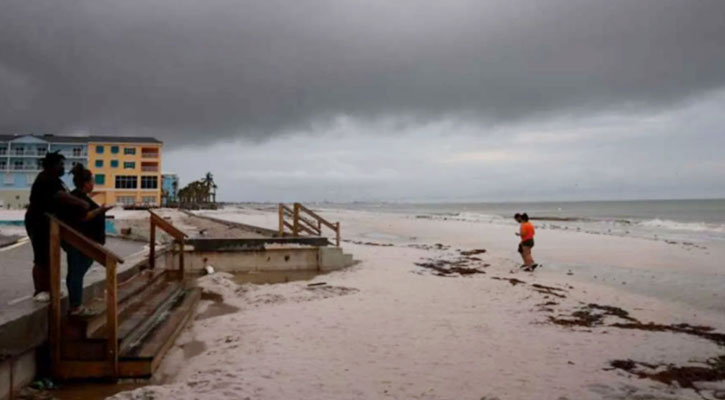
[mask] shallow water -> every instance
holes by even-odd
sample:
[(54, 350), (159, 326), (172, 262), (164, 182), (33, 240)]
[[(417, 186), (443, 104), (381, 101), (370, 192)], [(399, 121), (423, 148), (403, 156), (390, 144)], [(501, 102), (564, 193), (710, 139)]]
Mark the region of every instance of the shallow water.
[(151, 382), (144, 380), (135, 380), (130, 382), (110, 383), (105, 383), (101, 382), (93, 383), (72, 383), (62, 384), (56, 389), (48, 392), (54, 399), (61, 400), (101, 400), (121, 392), (132, 390), (148, 385)]
[(324, 273), (317, 271), (301, 271), (297, 270), (295, 271), (267, 271), (261, 272), (235, 273), (233, 279), (238, 284), (243, 284), (247, 283), (258, 284), (274, 284), (285, 283), (295, 281), (303, 281), (310, 280)]

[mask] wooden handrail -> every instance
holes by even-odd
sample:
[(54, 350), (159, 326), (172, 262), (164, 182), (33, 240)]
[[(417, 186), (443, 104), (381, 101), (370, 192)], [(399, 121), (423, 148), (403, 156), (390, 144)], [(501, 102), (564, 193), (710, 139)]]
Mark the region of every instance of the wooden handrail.
[[(300, 203), (294, 203), (292, 208), (280, 202), (278, 209), (279, 219), (279, 225), (278, 230), (279, 236), (283, 236), (287, 234), (284, 228), (289, 228), (291, 235), (296, 237), (303, 232), (312, 235), (322, 235), (322, 225), (326, 226), (334, 231), (336, 235), (336, 246), (340, 245), (340, 226), (339, 222), (333, 223), (327, 220)], [(287, 217), (291, 217), (292, 223), (287, 222)]]
[(85, 236), (50, 214), (46, 214), (49, 219), (50, 239), (49, 259), (50, 277), (50, 298), (49, 338), (51, 353), (51, 369), (57, 377), (61, 368), (61, 289), (60, 284), (61, 242), (64, 241), (106, 267), (106, 307), (108, 333), (107, 342), (108, 359), (113, 377), (118, 376), (118, 330), (117, 307), (117, 264), (125, 262), (118, 255)]
[(183, 280), (185, 271), (184, 264), (184, 257), (185, 239), (188, 235), (174, 226), (163, 218), (151, 210), (148, 210), (150, 217), (150, 232), (149, 255), (149, 266), (152, 270), (155, 266), (156, 227), (160, 228), (174, 238), (175, 242), (179, 244), (180, 249), (179, 254), (179, 280)]

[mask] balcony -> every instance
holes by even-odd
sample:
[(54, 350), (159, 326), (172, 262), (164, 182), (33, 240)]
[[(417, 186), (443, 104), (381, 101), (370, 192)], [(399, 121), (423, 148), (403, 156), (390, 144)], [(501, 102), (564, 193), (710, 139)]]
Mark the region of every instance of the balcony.
[(7, 149), (5, 148), (0, 148), (0, 156), (7, 155)]
[(159, 153), (157, 152), (142, 152), (142, 158), (157, 158), (159, 157)]
[(159, 168), (158, 163), (154, 162), (145, 162), (141, 164), (141, 168), (142, 172), (159, 172)]
[(30, 165), (13, 165), (11, 169), (14, 171), (27, 171), (29, 172), (42, 170), (39, 167)]

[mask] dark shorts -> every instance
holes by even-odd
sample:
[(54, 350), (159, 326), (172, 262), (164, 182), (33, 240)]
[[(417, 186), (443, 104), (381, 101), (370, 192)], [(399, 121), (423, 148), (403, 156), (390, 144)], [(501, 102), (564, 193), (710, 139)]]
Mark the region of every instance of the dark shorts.
[(532, 239), (530, 239), (520, 243), (518, 246), (518, 252), (521, 253), (523, 252), (523, 248), (524, 246), (526, 247), (533, 248), (534, 246), (534, 240)]

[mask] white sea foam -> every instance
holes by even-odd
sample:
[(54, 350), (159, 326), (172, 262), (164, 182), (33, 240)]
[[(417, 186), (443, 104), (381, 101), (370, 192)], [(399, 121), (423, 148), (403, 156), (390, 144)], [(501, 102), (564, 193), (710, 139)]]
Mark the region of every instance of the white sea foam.
[(700, 232), (725, 233), (725, 225), (721, 224), (710, 224), (702, 222), (681, 222), (664, 219), (653, 219), (640, 222), (636, 225), (647, 228), (656, 228), (677, 231)]

